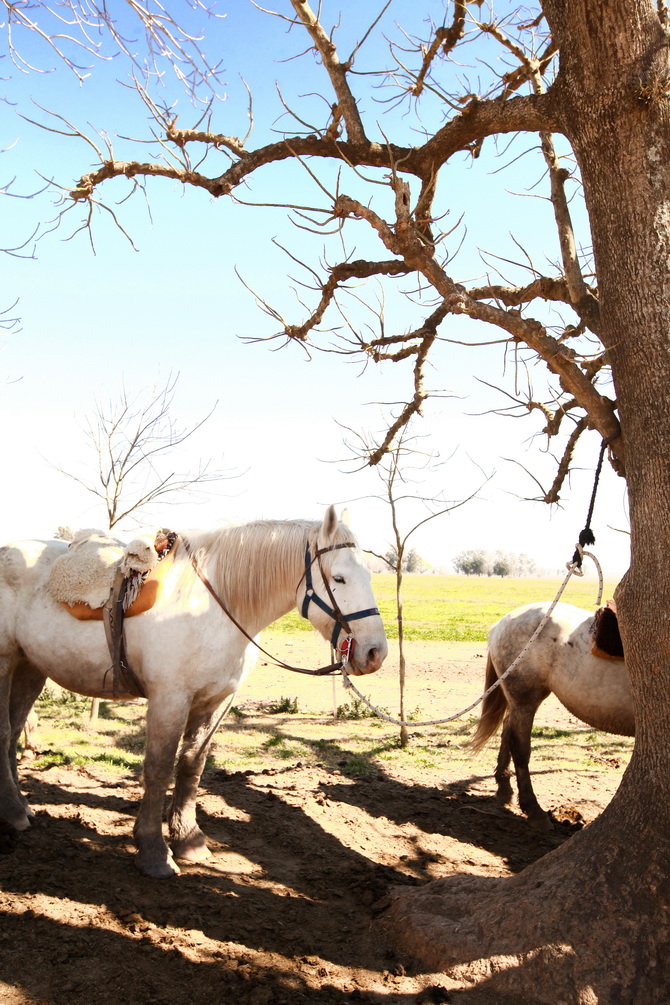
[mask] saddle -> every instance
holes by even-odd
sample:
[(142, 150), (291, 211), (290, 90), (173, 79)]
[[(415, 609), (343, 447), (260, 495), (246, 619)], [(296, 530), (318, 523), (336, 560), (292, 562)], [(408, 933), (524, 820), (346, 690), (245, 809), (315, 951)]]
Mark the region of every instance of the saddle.
[(49, 592), (78, 621), (102, 621), (105, 607), (113, 592), (120, 574), (124, 582), (123, 617), (132, 617), (150, 610), (157, 600), (168, 565), (162, 562), (170, 552), (176, 538), (173, 532), (161, 529), (154, 537), (147, 535), (135, 539), (126, 545), (118, 539), (98, 531), (79, 531), (69, 547), (67, 553), (55, 561), (49, 579)]
[(606, 605), (596, 612), (591, 632), (593, 639), (591, 654), (600, 658), (621, 660), (625, 659), (617, 618), (616, 609), (613, 601), (608, 601)]
[[(169, 561), (161, 562), (148, 573), (140, 574), (142, 578), (140, 583), (126, 590), (126, 600), (131, 593), (136, 597), (124, 607), (123, 613), (124, 619), (145, 613), (153, 607), (160, 593), (168, 569), (171, 564)], [(82, 621), (103, 621), (105, 605), (93, 608), (88, 603), (81, 601), (74, 602), (60, 601), (61, 605), (76, 619)], [(135, 577), (130, 576), (131, 583)]]
[[(50, 594), (73, 616), (80, 621), (102, 621), (111, 658), (112, 688), (110, 692), (114, 698), (127, 697), (147, 697), (127, 658), (125, 646), (124, 625), (125, 618), (142, 614), (153, 607), (159, 595), (164, 580), (172, 564), (168, 557), (177, 539), (176, 533), (161, 528), (151, 542), (146, 537), (136, 539), (127, 546), (118, 547), (122, 543), (97, 532), (81, 532), (69, 546), (75, 549), (54, 562), (49, 582)], [(101, 603), (95, 604), (101, 597), (103, 584), (109, 589)], [(87, 599), (71, 599), (80, 595)]]

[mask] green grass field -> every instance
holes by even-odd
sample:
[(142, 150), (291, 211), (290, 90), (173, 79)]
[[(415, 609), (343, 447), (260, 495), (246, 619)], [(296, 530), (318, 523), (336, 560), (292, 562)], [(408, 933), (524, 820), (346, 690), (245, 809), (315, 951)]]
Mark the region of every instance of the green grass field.
[[(448, 576), (406, 574), (403, 579), (403, 608), (405, 639), (412, 640), (456, 641), (485, 641), (490, 627), (507, 612), (526, 603), (553, 599), (562, 581), (558, 579)], [(373, 587), (388, 637), (397, 638), (394, 574), (373, 574)], [(561, 599), (589, 610), (595, 609), (598, 589), (597, 577), (590, 575), (582, 578), (572, 576)], [(274, 624), (274, 629), (288, 632), (311, 631), (310, 624), (294, 612)], [(603, 599), (613, 596), (616, 581), (605, 581)]]

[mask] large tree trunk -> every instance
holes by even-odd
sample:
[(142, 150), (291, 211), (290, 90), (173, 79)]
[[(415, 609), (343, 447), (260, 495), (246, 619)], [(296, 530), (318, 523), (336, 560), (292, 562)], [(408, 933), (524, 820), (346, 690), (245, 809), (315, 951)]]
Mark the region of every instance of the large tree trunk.
[(630, 505), (632, 562), (616, 596), (636, 710), (636, 748), (617, 795), (600, 818), (576, 837), (514, 878), (503, 880), (463, 877), (447, 878), (396, 899), (386, 922), (400, 947), (431, 968), (474, 979), (495, 992), (546, 1003), (666, 1003), (670, 993), (670, 437), (670, 44), (654, 3), (625, 0), (546, 0), (544, 7), (561, 52), (561, 72), (553, 89), (557, 111), (580, 165), (591, 223), (602, 314), (602, 339), (610, 354), (624, 439)]

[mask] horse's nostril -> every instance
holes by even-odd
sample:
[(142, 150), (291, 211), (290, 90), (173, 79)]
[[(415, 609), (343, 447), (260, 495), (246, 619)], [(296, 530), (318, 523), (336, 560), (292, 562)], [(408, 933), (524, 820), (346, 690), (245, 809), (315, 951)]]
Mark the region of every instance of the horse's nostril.
[(379, 651), (376, 647), (372, 647), (368, 652), (368, 663), (374, 663), (378, 659)]

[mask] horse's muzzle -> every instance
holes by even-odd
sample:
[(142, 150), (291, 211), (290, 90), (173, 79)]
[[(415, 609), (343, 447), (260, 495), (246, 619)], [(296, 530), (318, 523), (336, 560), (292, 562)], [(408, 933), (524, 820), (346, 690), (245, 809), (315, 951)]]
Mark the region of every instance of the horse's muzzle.
[(369, 647), (367, 650), (359, 644), (354, 651), (354, 656), (348, 667), (348, 673), (353, 676), (358, 676), (370, 674), (379, 670), (387, 654), (388, 650), (386, 643), (382, 645)]

